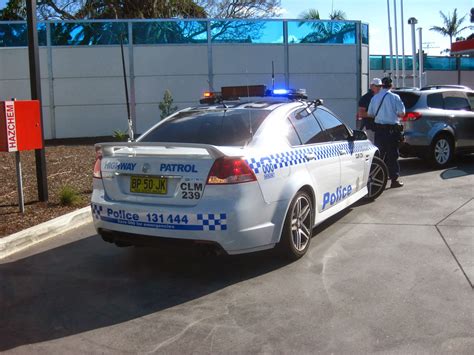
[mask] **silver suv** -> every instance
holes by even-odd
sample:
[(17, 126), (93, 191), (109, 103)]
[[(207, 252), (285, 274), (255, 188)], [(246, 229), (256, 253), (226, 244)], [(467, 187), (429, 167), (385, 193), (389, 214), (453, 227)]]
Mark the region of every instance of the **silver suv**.
[(419, 89), (407, 89), (393, 90), (400, 96), (406, 107), (406, 114), (402, 120), (405, 132), (405, 140), (400, 147), (400, 156), (416, 156), (429, 161), (435, 168), (442, 168), (448, 165), (453, 158), (455, 154), (468, 153), (474, 152), (474, 91), (466, 87), (452, 85), (430, 86)]

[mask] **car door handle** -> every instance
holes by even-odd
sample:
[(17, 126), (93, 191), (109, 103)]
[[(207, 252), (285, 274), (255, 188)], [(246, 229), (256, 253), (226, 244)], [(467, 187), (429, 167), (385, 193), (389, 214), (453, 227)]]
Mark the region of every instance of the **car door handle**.
[(341, 149), (340, 151), (339, 149), (339, 154), (342, 155), (346, 155), (347, 154), (346, 150)]
[(305, 155), (305, 156), (308, 161), (313, 160), (317, 159), (316, 158), (316, 155), (312, 153), (308, 153), (306, 154)]

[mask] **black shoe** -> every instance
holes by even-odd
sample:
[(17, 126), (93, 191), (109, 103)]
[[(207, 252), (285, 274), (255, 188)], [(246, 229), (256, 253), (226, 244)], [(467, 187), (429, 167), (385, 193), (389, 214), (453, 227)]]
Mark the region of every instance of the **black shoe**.
[(403, 187), (404, 185), (404, 183), (400, 181), (396, 180), (392, 180), (391, 185), (390, 187), (392, 188), (396, 188)]

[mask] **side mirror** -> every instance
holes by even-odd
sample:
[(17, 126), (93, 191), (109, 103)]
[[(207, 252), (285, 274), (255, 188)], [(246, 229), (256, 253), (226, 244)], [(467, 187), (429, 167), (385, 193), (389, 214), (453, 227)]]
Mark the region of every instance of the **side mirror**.
[(353, 130), (352, 133), (351, 137), (350, 135), (350, 140), (357, 141), (363, 140), (367, 140), (368, 139), (367, 135), (364, 131), (360, 130)]

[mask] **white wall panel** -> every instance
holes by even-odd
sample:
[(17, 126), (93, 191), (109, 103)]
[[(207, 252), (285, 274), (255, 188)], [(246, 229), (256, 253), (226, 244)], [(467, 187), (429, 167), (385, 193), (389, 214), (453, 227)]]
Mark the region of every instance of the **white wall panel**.
[(55, 106), (74, 105), (87, 105), (110, 104), (125, 104), (125, 91), (123, 78), (117, 77), (102, 78), (96, 77), (91, 78), (55, 79), (54, 84)]
[[(258, 85), (266, 85), (267, 89), (272, 89), (272, 83), (271, 72), (268, 73), (260, 74), (249, 74), (245, 73), (235, 74), (222, 74), (214, 76), (214, 86), (215, 90), (219, 91), (222, 86), (235, 86)], [(285, 84), (285, 79), (283, 74), (279, 74), (275, 73), (275, 88), (284, 88)]]
[(208, 71), (208, 66), (207, 45), (172, 45), (168, 46), (134, 46), (134, 55), (135, 75), (197, 75), (195, 74), (207, 75)]
[[(31, 100), (31, 94), (30, 83), (29, 79), (21, 79), (19, 80), (0, 80), (0, 100), (10, 100), (11, 98), (15, 98), (19, 100)], [(42, 105), (45, 106), (49, 105), (49, 94), (48, 79), (42, 79), (41, 81), (42, 101)]]
[(136, 103), (157, 103), (163, 101), (163, 95), (166, 89), (170, 90), (175, 103), (186, 102), (198, 102), (203, 92), (208, 90), (208, 75), (183, 75), (179, 76), (144, 76), (135, 78), (136, 96)]
[[(28, 49), (23, 47), (19, 48), (0, 48), (0, 80), (5, 79), (29, 79), (29, 64)], [(40, 54), (39, 58), (40, 62), (40, 74), (41, 78), (48, 78), (47, 59), (47, 49), (43, 47), (40, 47)]]
[(353, 99), (357, 97), (357, 77), (355, 73), (350, 74), (290, 74), (290, 86), (293, 88), (306, 88), (307, 92), (309, 98), (321, 98), (326, 99), (330, 98), (347, 99)]
[(83, 137), (106, 136), (112, 136), (114, 130), (127, 131), (128, 127), (126, 105), (95, 105), (93, 106), (72, 106), (56, 107), (55, 115), (56, 119), (56, 132), (58, 138)]
[[(57, 78), (96, 77), (123, 76), (121, 51), (120, 46), (94, 47), (79, 46), (77, 47), (53, 47), (52, 53), (53, 67), (53, 76)], [(126, 69), (128, 74), (128, 49), (126, 45), (124, 47), (124, 56), (126, 63)]]
[(300, 44), (289, 46), (289, 67), (290, 73), (356, 73), (357, 58), (356, 53), (357, 47), (354, 45), (305, 45)]
[(274, 63), (275, 72), (284, 72), (284, 46), (266, 45), (244, 45), (235, 44), (231, 45), (216, 45), (212, 47), (213, 71), (215, 75), (224, 74), (237, 74), (241, 75), (259, 73), (268, 73), (268, 76), (271, 77), (272, 67), (272, 60)]

